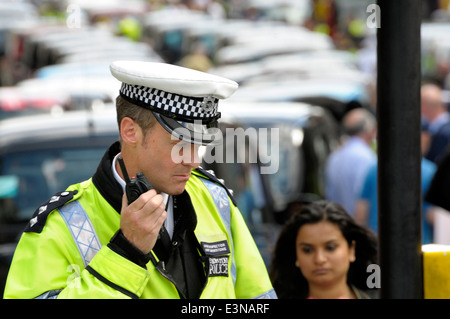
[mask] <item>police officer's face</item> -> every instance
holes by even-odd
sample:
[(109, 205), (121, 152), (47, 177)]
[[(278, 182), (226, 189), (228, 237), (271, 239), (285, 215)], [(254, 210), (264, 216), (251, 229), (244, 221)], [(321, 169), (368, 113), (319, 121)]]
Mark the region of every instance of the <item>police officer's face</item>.
[(198, 155), (198, 146), (193, 144), (187, 143), (175, 138), (162, 127), (159, 123), (155, 123), (143, 139), (143, 143), (136, 144), (137, 149), (135, 154), (138, 156), (138, 164), (140, 169), (148, 179), (155, 189), (162, 192), (173, 195), (182, 193), (193, 169), (199, 166), (200, 162)]

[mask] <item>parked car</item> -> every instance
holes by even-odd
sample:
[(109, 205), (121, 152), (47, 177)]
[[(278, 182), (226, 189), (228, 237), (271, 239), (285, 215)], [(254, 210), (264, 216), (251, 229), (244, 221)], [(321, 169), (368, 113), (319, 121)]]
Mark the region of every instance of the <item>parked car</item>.
[(56, 192), (64, 189), (71, 184), (82, 181), (92, 176), (107, 147), (118, 138), (115, 107), (107, 107), (99, 112), (91, 111), (78, 111), (66, 112), (57, 116), (49, 114), (26, 116), (0, 121), (0, 274), (0, 292), (3, 293), (7, 273), (16, 245), (23, 230), (37, 207)]
[[(52, 96), (57, 97), (64, 102), (64, 107), (68, 109), (82, 109), (96, 101), (100, 101), (106, 104), (114, 102), (118, 94), (121, 83), (113, 77), (104, 75), (106, 76), (76, 76), (65, 78), (54, 77), (38, 78), (34, 78), (22, 81), (17, 84), (17, 87), (23, 92), (30, 95)], [(74, 98), (79, 100), (83, 98), (85, 102), (81, 106), (74, 102)]]
[(249, 81), (262, 81), (261, 77), (276, 79), (299, 79), (339, 77), (345, 79), (353, 79), (358, 78), (362, 80), (362, 74), (357, 69), (356, 59), (351, 53), (337, 50), (323, 50), (319, 51), (309, 51), (269, 56), (257, 61), (218, 66), (210, 69), (209, 72), (233, 79), (242, 85)]
[(41, 91), (35, 90), (32, 92), (28, 91), (16, 86), (12, 86), (10, 87), (0, 87), (0, 120), (11, 117), (41, 113), (47, 113), (56, 108), (62, 108), (65, 103), (65, 100), (61, 94), (47, 94)]
[(333, 79), (328, 79), (314, 78), (316, 79), (282, 80), (270, 80), (247, 83), (244, 85), (230, 98), (231, 100), (275, 102), (302, 102), (315, 105), (319, 105), (329, 110), (336, 119), (340, 121), (347, 111), (356, 107), (362, 107), (370, 109), (371, 96), (368, 87), (365, 83), (359, 81), (347, 80), (337, 78)]
[(22, 2), (18, 1), (14, 3), (7, 1), (2, 1), (0, 4), (0, 57), (4, 55), (5, 51), (5, 34), (8, 29), (19, 26), (24, 24), (32, 26), (36, 24), (38, 17), (38, 10), (35, 6), (30, 3)]
[[(223, 65), (255, 61), (260, 60), (266, 57), (297, 52), (306, 52), (311, 51), (315, 52), (325, 50), (332, 50), (334, 45), (331, 39), (325, 35), (308, 31), (300, 31), (296, 32), (279, 30), (275, 28), (275, 32), (271, 36), (261, 35), (259, 39), (253, 41), (241, 42), (221, 48), (215, 55), (215, 62), (219, 65)], [(269, 37), (271, 40), (267, 41)]]
[(149, 13), (142, 19), (143, 31), (142, 38), (143, 42), (149, 43), (155, 50), (159, 54), (169, 63), (174, 63), (182, 58), (186, 53), (187, 44), (184, 35), (185, 30), (191, 25), (203, 21), (209, 21), (214, 24), (214, 20), (206, 14), (200, 11), (180, 9), (176, 7), (170, 7), (165, 9), (153, 11)]

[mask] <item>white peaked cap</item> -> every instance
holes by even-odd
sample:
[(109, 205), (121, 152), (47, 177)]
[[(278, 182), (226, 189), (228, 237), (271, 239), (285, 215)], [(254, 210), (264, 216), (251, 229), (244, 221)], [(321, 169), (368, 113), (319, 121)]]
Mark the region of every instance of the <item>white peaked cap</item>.
[(113, 76), (123, 83), (148, 87), (185, 96), (200, 97), (212, 96), (219, 99), (225, 99), (232, 95), (238, 87), (237, 83), (231, 80), (218, 76), (174, 65), (164, 63), (133, 61), (116, 61), (111, 64), (110, 68)]
[[(110, 66), (111, 74), (122, 83), (120, 95), (127, 100), (132, 103), (151, 110), (160, 124), (169, 132), (175, 136), (191, 143), (202, 144), (208, 144), (212, 142), (213, 129), (217, 130), (217, 121), (220, 116), (218, 109), (219, 99), (225, 99), (232, 95), (238, 87), (237, 82), (218, 76), (174, 65), (162, 63), (135, 61), (115, 61)], [(179, 133), (183, 131), (188, 134)]]

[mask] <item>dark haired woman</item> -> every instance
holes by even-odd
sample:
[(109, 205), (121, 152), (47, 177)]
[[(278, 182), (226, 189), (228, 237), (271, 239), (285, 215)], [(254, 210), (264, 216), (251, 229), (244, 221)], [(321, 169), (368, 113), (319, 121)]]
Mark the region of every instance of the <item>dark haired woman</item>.
[(305, 206), (302, 210), (291, 217), (281, 232), (276, 245), (270, 273), (274, 288), (279, 298), (284, 298), (365, 299), (376, 296), (376, 292), (368, 290), (367, 281), (369, 274), (367, 270), (368, 265), (376, 263), (377, 249), (377, 241), (375, 235), (369, 230), (358, 225), (341, 206), (333, 202), (323, 200), (314, 202)]

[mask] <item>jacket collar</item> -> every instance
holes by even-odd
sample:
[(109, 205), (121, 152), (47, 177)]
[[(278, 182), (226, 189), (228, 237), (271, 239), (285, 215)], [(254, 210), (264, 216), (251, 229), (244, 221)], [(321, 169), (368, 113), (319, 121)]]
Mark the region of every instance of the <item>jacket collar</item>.
[(95, 173), (92, 178), (92, 180), (95, 186), (100, 193), (113, 208), (119, 213), (121, 211), (123, 191), (122, 187), (117, 181), (114, 177), (111, 169), (113, 160), (115, 156), (120, 152), (120, 141), (114, 142), (105, 153)]

